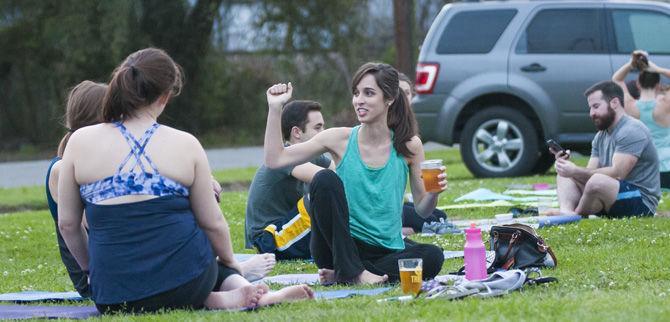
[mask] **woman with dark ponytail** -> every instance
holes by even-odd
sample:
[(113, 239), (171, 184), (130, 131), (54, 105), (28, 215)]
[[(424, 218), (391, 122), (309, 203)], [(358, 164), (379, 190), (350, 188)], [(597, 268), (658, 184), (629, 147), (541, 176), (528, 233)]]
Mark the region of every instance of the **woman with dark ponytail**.
[[(234, 309), (262, 306), (285, 301), (310, 298), (314, 295), (308, 286), (299, 285), (271, 293), (265, 284), (252, 285), (240, 275), (240, 265), (234, 258), (229, 229), (212, 192), (210, 168), (204, 149), (193, 135), (156, 123), (159, 117), (172, 97), (179, 94), (182, 84), (181, 69), (162, 49), (148, 48), (133, 53), (114, 71), (103, 101), (103, 123), (82, 128), (71, 135), (63, 156), (58, 184), (58, 225), (67, 246), (84, 272), (89, 276), (92, 298), (100, 312), (151, 312), (163, 309), (195, 308)], [(89, 228), (88, 237), (81, 225), (84, 209)]]
[(284, 147), (281, 141), (280, 124), (281, 107), (292, 97), (292, 84), (276, 84), (267, 90), (269, 110), (265, 138), (265, 162), (268, 167), (276, 168), (305, 162), (325, 152), (330, 152), (337, 166), (335, 172), (326, 169), (316, 173), (310, 186), (310, 213), (312, 222), (311, 253), (319, 270), (321, 283), (354, 283), (371, 284), (399, 280), (398, 258), (423, 258), (423, 278), (430, 279), (439, 273), (444, 259), (441, 249), (433, 245), (419, 244), (403, 239), (401, 228), (402, 201), (408, 178), (417, 213), (425, 218), (431, 214), (437, 203), (439, 193), (446, 189), (446, 175), (443, 168), (439, 177), (441, 190), (433, 194), (425, 191), (421, 177), (420, 163), (424, 160), (423, 146), (418, 136), (415, 118), (406, 97), (399, 89), (398, 72), (390, 65), (378, 63), (366, 63), (358, 69), (352, 80), (352, 103), (360, 125), (353, 128), (333, 128), (322, 131), (307, 142)]

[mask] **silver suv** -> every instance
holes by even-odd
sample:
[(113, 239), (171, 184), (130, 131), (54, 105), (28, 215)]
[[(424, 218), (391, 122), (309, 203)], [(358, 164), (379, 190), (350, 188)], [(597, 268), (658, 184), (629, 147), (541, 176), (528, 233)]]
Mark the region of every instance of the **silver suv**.
[(633, 49), (642, 49), (649, 52), (652, 60), (661, 66), (670, 66), (670, 4), (648, 1), (539, 1), (523, 2), (460, 3), (445, 5), (433, 23), (422, 46), (416, 76), (417, 97), (412, 101), (424, 141), (430, 140), (449, 145), (459, 143), (462, 157), (466, 165), (474, 175), (482, 177), (514, 176), (545, 172), (554, 163), (545, 146), (545, 140), (551, 138), (568, 148), (589, 154), (590, 143), (595, 133), (583, 93), (592, 84), (610, 78), (614, 71), (628, 60)]

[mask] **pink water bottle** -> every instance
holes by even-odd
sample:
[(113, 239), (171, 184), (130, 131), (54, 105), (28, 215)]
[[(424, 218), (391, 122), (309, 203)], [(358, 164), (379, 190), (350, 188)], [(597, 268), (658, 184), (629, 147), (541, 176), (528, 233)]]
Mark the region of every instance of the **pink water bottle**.
[(464, 255), (465, 277), (468, 280), (477, 280), (488, 278), (486, 264), (486, 250), (481, 238), (481, 230), (475, 226), (475, 223), (471, 223), (470, 229), (465, 229), (466, 241), (464, 249)]

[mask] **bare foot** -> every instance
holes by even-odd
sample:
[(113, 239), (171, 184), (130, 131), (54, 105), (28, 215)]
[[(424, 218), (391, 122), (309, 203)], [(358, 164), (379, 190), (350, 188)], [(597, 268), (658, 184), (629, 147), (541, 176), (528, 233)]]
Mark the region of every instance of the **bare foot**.
[(325, 285), (330, 285), (335, 283), (336, 282), (335, 278), (335, 274), (334, 270), (330, 269), (327, 269), (323, 268), (325, 269), (320, 269), (318, 270), (319, 280), (320, 284)]
[(304, 284), (299, 285), (291, 286), (283, 288), (278, 291), (270, 292), (262, 296), (258, 302), (258, 306), (265, 306), (279, 303), (283, 303), (302, 300), (310, 299), (314, 299), (314, 293), (312, 289), (308, 286)]
[(260, 293), (262, 296), (270, 291), (269, 287), (265, 284), (264, 283), (260, 283), (256, 285), (255, 285)]
[(380, 284), (385, 282), (389, 279), (387, 275), (382, 276), (374, 274), (366, 270), (365, 270), (357, 277), (356, 282), (356, 284)]
[(252, 256), (251, 258), (245, 261), (240, 262), (239, 264), (242, 270), (241, 275), (249, 281), (254, 281), (259, 280), (266, 276), (274, 267), (276, 263), (275, 255), (271, 253), (265, 253)]
[(211, 292), (205, 301), (204, 305), (209, 309), (237, 309), (252, 308), (257, 306), (263, 294), (256, 285), (248, 285), (231, 291)]

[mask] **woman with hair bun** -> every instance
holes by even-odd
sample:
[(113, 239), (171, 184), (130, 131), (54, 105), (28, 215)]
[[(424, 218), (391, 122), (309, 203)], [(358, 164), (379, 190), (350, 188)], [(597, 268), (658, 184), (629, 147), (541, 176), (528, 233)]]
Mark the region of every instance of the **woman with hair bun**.
[[(182, 84), (181, 68), (161, 49), (149, 48), (131, 54), (114, 71), (103, 101), (103, 123), (82, 128), (73, 133), (63, 155), (59, 179), (58, 214), (59, 228), (68, 247), (83, 270), (89, 274), (92, 298), (100, 312), (152, 312), (162, 309), (198, 308), (235, 309), (262, 306), (285, 301), (313, 298), (313, 292), (305, 284), (270, 292), (265, 284), (252, 285), (238, 273), (242, 270), (234, 257), (228, 226), (213, 195), (209, 164), (204, 150), (196, 138), (189, 134), (157, 123), (159, 117), (172, 97), (179, 94)], [(88, 243), (81, 225), (83, 209), (89, 226)]]

